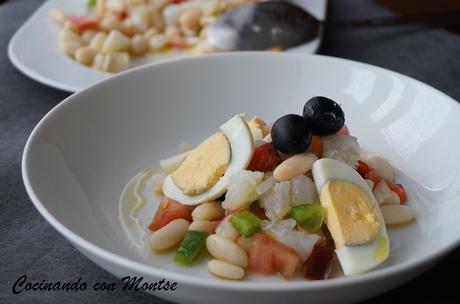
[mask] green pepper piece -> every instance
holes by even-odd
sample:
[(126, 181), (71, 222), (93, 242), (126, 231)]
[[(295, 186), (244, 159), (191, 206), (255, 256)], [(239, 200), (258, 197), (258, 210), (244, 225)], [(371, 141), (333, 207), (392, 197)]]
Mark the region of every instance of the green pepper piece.
[(314, 232), (320, 229), (322, 225), (324, 218), (324, 209), (320, 205), (314, 204), (307, 204), (305, 205), (301, 205), (293, 207), (290, 212), (290, 217), (296, 220), (297, 223), (300, 227), (309, 232)]
[(176, 253), (174, 260), (176, 262), (187, 266), (192, 264), (197, 257), (201, 251), (205, 244), (208, 233), (200, 231), (189, 230), (186, 235), (184, 239), (181, 243)]
[(257, 216), (250, 212), (246, 210), (230, 217), (230, 221), (233, 227), (242, 235), (247, 238), (251, 236), (261, 229), (261, 220)]
[(97, 0), (87, 0), (87, 1), (86, 5), (87, 9), (93, 9), (95, 6), (96, 8)]

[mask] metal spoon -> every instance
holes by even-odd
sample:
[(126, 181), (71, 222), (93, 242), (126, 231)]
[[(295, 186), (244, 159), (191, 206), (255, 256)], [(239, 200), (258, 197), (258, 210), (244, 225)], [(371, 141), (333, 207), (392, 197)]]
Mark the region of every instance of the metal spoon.
[(285, 49), (300, 45), (317, 37), (320, 26), (319, 21), (313, 16), (301, 8), (288, 2), (272, 1), (244, 4), (225, 13), (208, 26), (207, 36), (210, 43), (219, 49), (224, 50), (264, 50), (276, 46)]
[(209, 43), (221, 50), (229, 51), (248, 50), (265, 50), (275, 47), (287, 49), (304, 44), (316, 38), (322, 27), (373, 27), (420, 24), (439, 25), (456, 24), (460, 23), (459, 12), (438, 13), (434, 14), (400, 17), (376, 18), (360, 20), (350, 20), (330, 22), (324, 22), (317, 19), (302, 8), (292, 3), (283, 1), (267, 1), (246, 4), (242, 5), (223, 14), (209, 25), (207, 35)]

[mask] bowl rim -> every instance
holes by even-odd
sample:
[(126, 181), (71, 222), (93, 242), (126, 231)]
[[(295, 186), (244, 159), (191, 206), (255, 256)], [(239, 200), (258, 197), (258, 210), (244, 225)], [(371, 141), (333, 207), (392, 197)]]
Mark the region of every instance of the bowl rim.
[(312, 54), (274, 53), (259, 51), (224, 53), (193, 57), (177, 58), (149, 64), (128, 70), (113, 76), (108, 79), (104, 79), (85, 89), (69, 96), (55, 106), (40, 120), (31, 133), (25, 145), (21, 162), (23, 183), (30, 198), (35, 207), (50, 225), (74, 245), (87, 251), (93, 255), (117, 265), (133, 271), (139, 274), (146, 274), (154, 277), (163, 278), (192, 286), (217, 288), (225, 290), (238, 289), (242, 291), (255, 291), (274, 292), (300, 290), (305, 291), (347, 286), (374, 281), (411, 270), (436, 261), (460, 245), (460, 234), (454, 241), (438, 250), (411, 261), (406, 261), (399, 264), (386, 267), (355, 276), (341, 277), (318, 281), (244, 281), (217, 280), (211, 277), (195, 277), (164, 269), (159, 269), (147, 264), (141, 263), (114, 253), (99, 246), (85, 239), (74, 232), (54, 217), (41, 202), (34, 190), (29, 179), (29, 171), (28, 167), (30, 150), (38, 134), (50, 119), (71, 104), (93, 91), (106, 84), (123, 80), (133, 74), (165, 65), (178, 64), (182, 62), (218, 60), (222, 58), (257, 57), (294, 57), (301, 59), (325, 60), (333, 63), (358, 65), (363, 68), (375, 70), (410, 80), (445, 97), (448, 102), (460, 106), (458, 102), (443, 92), (411, 77), (377, 66), (352, 60), (322, 55)]

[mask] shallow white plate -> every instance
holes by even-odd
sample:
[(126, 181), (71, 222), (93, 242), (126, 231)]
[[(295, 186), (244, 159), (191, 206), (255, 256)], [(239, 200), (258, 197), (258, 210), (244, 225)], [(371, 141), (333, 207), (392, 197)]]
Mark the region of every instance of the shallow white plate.
[[(48, 17), (48, 11), (52, 8), (59, 8), (66, 12), (76, 14), (84, 13), (86, 0), (48, 0), (28, 19), (14, 35), (10, 41), (8, 49), (9, 58), (16, 67), (26, 75), (39, 82), (52, 87), (71, 92), (79, 91), (91, 85), (113, 75), (95, 70), (80, 64), (71, 59), (60, 50), (58, 41), (59, 27)], [(305, 8), (313, 15), (320, 20), (324, 20), (326, 13), (326, 6), (327, 0), (292, 0), (296, 3)], [(150, 55), (133, 61), (133, 66), (138, 66), (148, 63), (161, 61), (185, 55)], [(315, 53), (320, 45), (322, 34), (317, 39), (289, 51), (304, 54)]]
[[(460, 243), (460, 228), (458, 223), (460, 188), (459, 168), (460, 142), (455, 140), (460, 126), (460, 106), (446, 95), (420, 82), (393, 72), (361, 63), (321, 56), (265, 53), (235, 53), (185, 59), (150, 65), (126, 72), (69, 97), (46, 115), (31, 134), (24, 151), (22, 167), (25, 186), (34, 204), (47, 221), (89, 258), (115, 275), (142, 275), (146, 281), (156, 281), (162, 278), (178, 282), (178, 289), (174, 292), (155, 293), (165, 298), (182, 303), (279, 303), (281, 299), (287, 303), (346, 303), (361, 300), (392, 288), (421, 273)], [(277, 277), (252, 276), (241, 282), (232, 282), (214, 279), (206, 270), (204, 261), (193, 267), (184, 268), (173, 264), (171, 255), (143, 255), (127, 243), (119, 220), (118, 203), (123, 187), (137, 172), (154, 164), (160, 159), (173, 153), (181, 142), (198, 143), (236, 113), (247, 112), (249, 116), (258, 115), (270, 122), (287, 113), (299, 113), (307, 99), (319, 95), (325, 95), (341, 103), (351, 132), (358, 137), (361, 147), (384, 154), (397, 169), (397, 181), (403, 183), (408, 192), (409, 204), (417, 211), (417, 220), (408, 226), (389, 230), (391, 242), (391, 256), (381, 267), (363, 275), (336, 278), (324, 281), (284, 280)]]

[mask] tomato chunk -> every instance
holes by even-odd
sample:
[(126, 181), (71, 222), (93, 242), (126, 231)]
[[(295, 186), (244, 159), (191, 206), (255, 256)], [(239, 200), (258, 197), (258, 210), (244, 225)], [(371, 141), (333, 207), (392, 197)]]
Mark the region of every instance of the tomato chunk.
[(69, 15), (68, 18), (77, 32), (83, 32), (87, 30), (90, 30), (97, 29), (99, 25), (98, 21), (88, 17), (79, 15)]
[(324, 246), (315, 245), (313, 249), (311, 254), (307, 260), (304, 265), (305, 271), (305, 277), (310, 279), (319, 280), (327, 279), (331, 271), (334, 253), (334, 249)]
[(357, 168), (356, 168), (359, 174), (364, 178), (366, 177), (367, 173), (368, 173), (372, 170), (370, 166), (365, 162), (361, 160), (358, 160), (357, 164)]
[(367, 179), (371, 180), (373, 183), (373, 188), (375, 188), (375, 187), (382, 179), (381, 177), (375, 174), (373, 169), (371, 169), (365, 174), (364, 178)]
[(170, 37), (168, 44), (169, 47), (174, 48), (182, 49), (187, 47), (188, 46), (186, 40), (180, 36)]
[(399, 197), (401, 203), (403, 203), (407, 202), (407, 195), (403, 186), (399, 184), (395, 184), (395, 183), (389, 180), (385, 180), (387, 184), (391, 191), (395, 192)]
[(321, 158), (323, 154), (323, 145), (321, 137), (316, 135), (313, 135), (312, 138), (310, 145), (307, 151), (312, 153), (316, 155), (319, 158)]
[(169, 198), (165, 198), (161, 203), (154, 216), (151, 223), (148, 228), (153, 231), (155, 231), (161, 228), (166, 225), (170, 222), (176, 219), (184, 219), (192, 222), (191, 209), (184, 205), (174, 200)]
[(253, 156), (250, 163), (247, 168), (247, 170), (254, 171), (269, 172), (273, 170), (275, 166), (281, 163), (281, 158), (278, 152), (274, 147), (272, 143), (266, 143), (257, 147), (254, 152)]
[(335, 135), (350, 135), (350, 133), (346, 125), (342, 125), (344, 126), (336, 132)]
[(292, 278), (298, 266), (300, 259), (297, 253), (291, 248), (275, 240), (266, 234), (259, 232), (252, 237), (253, 241), (249, 249), (249, 269), (260, 274), (269, 275), (278, 272), (285, 278)]
[(390, 180), (382, 178), (374, 173), (374, 170), (371, 169), (370, 171), (365, 174), (365, 178), (368, 179), (372, 180), (374, 184), (374, 188), (380, 181), (384, 180), (386, 183), (389, 189), (394, 192), (398, 195), (401, 203), (403, 203), (407, 202), (407, 196), (406, 192), (404, 188), (401, 184), (397, 184)]

